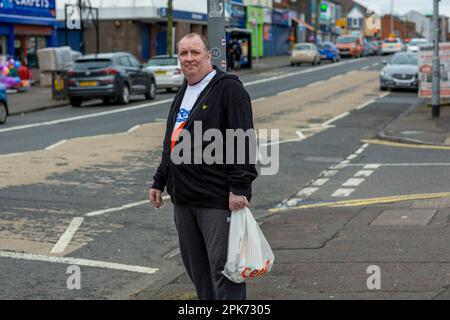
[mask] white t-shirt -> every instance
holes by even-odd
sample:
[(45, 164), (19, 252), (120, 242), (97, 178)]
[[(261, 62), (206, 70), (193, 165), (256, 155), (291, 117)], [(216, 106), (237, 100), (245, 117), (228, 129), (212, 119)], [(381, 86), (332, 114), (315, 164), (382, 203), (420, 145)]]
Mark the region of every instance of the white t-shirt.
[(216, 70), (214, 70), (207, 75), (199, 82), (194, 85), (188, 85), (185, 92), (179, 111), (176, 118), (175, 126), (173, 131), (176, 131), (181, 125), (186, 123), (188, 119), (192, 109), (196, 101), (202, 92), (216, 74)]

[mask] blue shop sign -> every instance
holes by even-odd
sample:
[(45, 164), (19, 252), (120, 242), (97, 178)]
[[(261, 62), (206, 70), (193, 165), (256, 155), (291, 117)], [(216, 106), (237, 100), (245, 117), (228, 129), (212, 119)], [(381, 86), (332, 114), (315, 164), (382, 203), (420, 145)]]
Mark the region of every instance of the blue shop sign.
[[(205, 14), (188, 12), (184, 11), (173, 10), (173, 18), (177, 20), (199, 21), (206, 22), (207, 22), (207, 15)], [(158, 13), (161, 18), (167, 18), (168, 14), (168, 9), (166, 8), (158, 8)]]
[(245, 28), (246, 26), (246, 15), (245, 6), (237, 3), (231, 2), (231, 16), (228, 25), (231, 27)]
[(289, 26), (290, 24), (290, 20), (289, 11), (285, 10), (275, 9), (273, 9), (272, 14), (272, 24), (280, 25), (285, 26)]
[(40, 17), (56, 19), (55, 6), (55, 0), (0, 0), (0, 14), (5, 14), (21, 16), (34, 17)]

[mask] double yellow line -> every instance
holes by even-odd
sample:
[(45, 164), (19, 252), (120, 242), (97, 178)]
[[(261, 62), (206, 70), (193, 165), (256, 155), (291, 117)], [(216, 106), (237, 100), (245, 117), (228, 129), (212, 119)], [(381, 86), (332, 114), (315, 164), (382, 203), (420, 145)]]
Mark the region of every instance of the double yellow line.
[(439, 198), (450, 197), (450, 192), (446, 192), (442, 193), (417, 194), (409, 195), (404, 195), (385, 197), (371, 198), (339, 201), (335, 202), (321, 203), (282, 208), (274, 208), (267, 210), (272, 213), (277, 213), (290, 210), (296, 210), (313, 208), (328, 207), (336, 208), (341, 207), (348, 207), (363, 206), (397, 202), (404, 201), (419, 200)]
[(450, 146), (432, 145), (412, 144), (386, 141), (377, 139), (372, 139), (374, 140), (362, 140), (363, 143), (373, 144), (389, 146), (396, 147), (408, 148), (423, 149), (445, 150), (450, 150)]

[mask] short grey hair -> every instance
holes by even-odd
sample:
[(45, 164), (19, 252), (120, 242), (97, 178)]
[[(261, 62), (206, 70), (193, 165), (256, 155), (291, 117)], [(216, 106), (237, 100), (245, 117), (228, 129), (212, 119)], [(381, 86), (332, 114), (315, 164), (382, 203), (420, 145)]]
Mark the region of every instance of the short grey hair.
[(179, 47), (179, 45), (182, 40), (190, 38), (199, 37), (203, 44), (206, 51), (209, 51), (209, 44), (207, 39), (203, 35), (196, 33), (190, 33), (186, 35), (177, 43), (177, 50)]

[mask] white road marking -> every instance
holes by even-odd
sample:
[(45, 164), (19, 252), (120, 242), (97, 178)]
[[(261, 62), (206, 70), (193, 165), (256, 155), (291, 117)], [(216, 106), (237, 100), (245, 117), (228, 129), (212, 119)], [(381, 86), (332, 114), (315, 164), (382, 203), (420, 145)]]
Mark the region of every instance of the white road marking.
[(302, 132), (303, 131), (297, 130), (296, 129), (296, 133), (300, 140), (301, 139), (303, 140), (307, 138), (306, 137)]
[(379, 63), (376, 63), (372, 64), (372, 67), (376, 67), (380, 64)]
[(339, 163), (341, 164), (345, 164), (343, 165), (350, 163), (350, 160), (344, 160)]
[(356, 110), (360, 110), (371, 104), (375, 102), (374, 100), (370, 100), (365, 103), (355, 108)]
[(356, 189), (344, 189), (343, 188), (336, 190), (332, 195), (332, 197), (347, 197), (351, 195), (355, 190)]
[(378, 169), (380, 166), (380, 164), (369, 164), (365, 165), (363, 169), (368, 170), (374, 169)]
[(85, 218), (79, 217), (75, 217), (71, 222), (66, 230), (59, 240), (51, 250), (50, 252), (53, 253), (63, 253), (72, 239), (74, 235), (82, 223), (84, 219)]
[(335, 76), (327, 80), (332, 80), (330, 81), (335, 80), (339, 78), (343, 77), (343, 75), (339, 75)]
[(355, 177), (370, 177), (368, 176), (372, 175), (373, 171), (371, 170), (362, 170), (358, 171), (355, 175)]
[(20, 253), (4, 251), (0, 251), (0, 258), (11, 258), (45, 262), (50, 262), (81, 266), (94, 267), (126, 271), (135, 272), (141, 273), (152, 274), (160, 270), (157, 268), (153, 268), (138, 266), (129, 265), (100, 261), (84, 259), (73, 258), (67, 257), (59, 257), (39, 255), (32, 254), (26, 253)]
[(274, 145), (287, 143), (292, 142), (299, 142), (304, 140), (305, 139), (301, 139), (297, 138), (299, 139), (293, 139), (277, 141), (267, 143), (263, 143), (258, 146), (261, 147), (265, 147)]
[(108, 213), (114, 212), (121, 211), (138, 206), (146, 204), (150, 204), (150, 202), (149, 200), (145, 200), (139, 202), (127, 204), (120, 207), (112, 208), (101, 210), (95, 211), (85, 214), (85, 216), (90, 217), (102, 215)]
[(347, 160), (352, 160), (358, 157), (358, 155), (357, 154), (353, 154), (349, 156), (348, 155)]
[(391, 92), (387, 92), (382, 94), (379, 96), (379, 98), (383, 98), (389, 95)]
[(370, 66), (366, 66), (366, 67), (361, 68), (361, 70), (367, 70), (371, 67)]
[(308, 73), (319, 71), (326, 69), (340, 66), (353, 63), (361, 62), (367, 60), (367, 58), (363, 58), (363, 59), (354, 60), (350, 60), (343, 62), (312, 68), (305, 70), (289, 73), (284, 75), (267, 78), (244, 83), (244, 86), (250, 86), (254, 85), (273, 81), (303, 74)]
[(350, 71), (345, 74), (349, 75), (354, 74), (358, 72), (355, 70), (351, 71)]
[(26, 153), (27, 152), (21, 152), (19, 153), (13, 153), (0, 155), (0, 158), (4, 158), (9, 157), (22, 155)]
[(363, 182), (366, 180), (362, 178), (350, 178), (345, 183), (344, 182), (342, 186), (347, 187), (354, 187), (358, 186)]
[(316, 86), (325, 82), (325, 80), (319, 80), (321, 81), (316, 81), (318, 82), (311, 83), (305, 86), (308, 88)]
[(313, 188), (314, 187), (319, 187), (324, 185), (325, 183), (329, 181), (329, 179), (327, 178), (320, 178), (316, 180), (312, 183)]
[(312, 195), (316, 190), (317, 192), (318, 188), (308, 187), (303, 189), (297, 193), (297, 196), (302, 197), (302, 196), (306, 197)]
[(65, 140), (62, 140), (56, 143), (45, 148), (45, 150), (51, 150), (63, 144), (69, 140), (63, 139)]
[(128, 133), (131, 133), (136, 130), (140, 128), (141, 126), (142, 125), (137, 125), (128, 130)]
[(164, 118), (157, 118), (153, 120), (156, 122), (165, 122), (168, 120)]
[(298, 88), (293, 88), (295, 89), (292, 89), (284, 91), (278, 93), (277, 95), (283, 95), (291, 93), (298, 90)]
[(337, 174), (338, 172), (338, 170), (328, 170), (324, 172), (322, 176), (325, 177), (331, 177)]
[(268, 98), (266, 97), (262, 97), (254, 100), (252, 100), (252, 103), (254, 103), (265, 100)]
[(95, 113), (79, 116), (50, 121), (43, 122), (26, 125), (12, 127), (10, 128), (0, 129), (0, 133), (20, 130), (38, 127), (47, 126), (75, 121), (80, 120), (98, 117), (119, 113), (131, 111), (141, 109), (172, 102), (173, 98), (151, 103), (147, 103), (134, 106), (130, 107), (121, 108), (121, 109), (107, 111)]
[(343, 118), (349, 115), (349, 112), (346, 112), (333, 118), (323, 123), (324, 126), (327, 126), (334, 122)]

